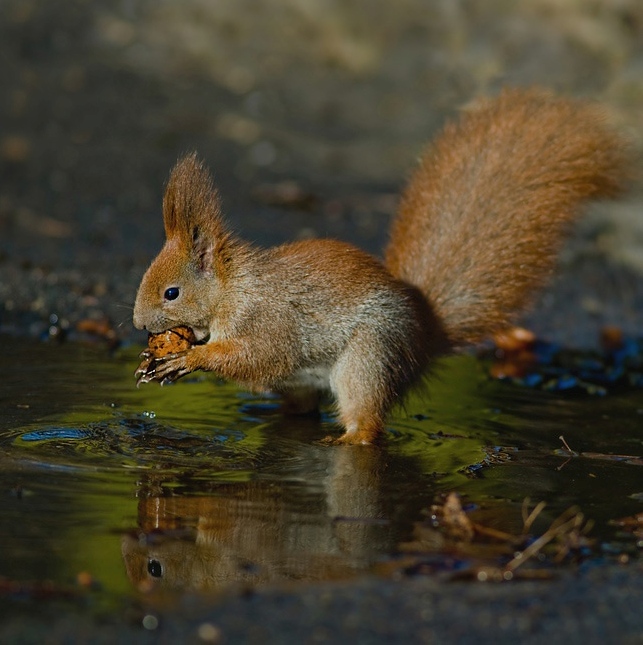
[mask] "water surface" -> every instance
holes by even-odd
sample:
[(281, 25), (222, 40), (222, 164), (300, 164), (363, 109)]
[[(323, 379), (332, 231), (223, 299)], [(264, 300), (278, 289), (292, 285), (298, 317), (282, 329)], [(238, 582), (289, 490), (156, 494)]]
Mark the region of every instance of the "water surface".
[[(415, 397), (393, 415), (384, 447), (328, 447), (319, 442), (330, 433), (337, 433), (330, 408), (319, 417), (282, 417), (276, 399), (248, 394), (209, 375), (196, 374), (168, 387), (134, 385), (135, 347), (112, 355), (101, 347), (69, 343), (58, 345), (3, 337), (3, 380), (0, 389), (0, 541), (0, 578), (8, 595), (75, 592), (80, 583), (113, 600), (164, 588), (180, 593), (186, 590), (217, 590), (240, 585), (336, 579), (365, 575), (397, 560), (401, 545), (413, 539), (415, 525), (427, 521), (426, 511), (442, 494), (455, 490), (480, 521), (505, 532), (520, 533), (523, 499), (548, 503), (538, 520), (544, 530), (556, 516), (574, 504), (594, 523), (594, 558), (636, 551), (635, 538), (609, 522), (640, 512), (643, 489), (641, 432), (643, 399), (640, 388), (600, 397), (548, 393), (489, 380), (485, 364), (468, 355), (448, 359), (431, 380), (427, 395)], [(575, 454), (563, 450), (561, 434)]]

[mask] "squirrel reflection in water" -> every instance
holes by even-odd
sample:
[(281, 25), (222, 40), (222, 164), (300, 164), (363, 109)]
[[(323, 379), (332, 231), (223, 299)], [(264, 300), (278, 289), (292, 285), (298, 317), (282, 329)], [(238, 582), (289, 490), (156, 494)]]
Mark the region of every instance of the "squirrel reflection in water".
[(390, 552), (395, 546), (380, 498), (384, 453), (374, 447), (350, 450), (300, 443), (296, 454), (285, 460), (297, 465), (293, 472), (282, 472), (278, 480), (263, 476), (249, 482), (219, 485), (207, 491), (198, 491), (203, 484), (196, 483), (193, 488), (177, 493), (177, 480), (148, 476), (138, 491), (138, 529), (122, 537), (122, 553), (128, 576), (135, 587), (146, 591), (158, 586), (175, 589), (215, 590), (238, 583), (276, 583), (291, 580), (324, 580), (349, 577), (366, 569), (382, 552)]

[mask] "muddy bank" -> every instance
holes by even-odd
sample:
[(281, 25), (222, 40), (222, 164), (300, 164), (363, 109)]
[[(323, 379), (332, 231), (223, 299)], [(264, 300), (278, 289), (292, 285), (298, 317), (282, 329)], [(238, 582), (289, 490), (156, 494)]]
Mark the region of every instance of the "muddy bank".
[(399, 584), (368, 581), (345, 584), (327, 584), (291, 591), (271, 590), (254, 594), (236, 594), (213, 602), (187, 597), (177, 610), (160, 612), (152, 606), (133, 606), (123, 613), (120, 622), (113, 618), (89, 619), (86, 614), (55, 616), (55, 607), (48, 607), (34, 616), (15, 615), (4, 620), (0, 632), (4, 642), (28, 642), (41, 640), (45, 631), (50, 642), (84, 641), (101, 642), (278, 643), (289, 642), (312, 643), (409, 643), (516, 643), (568, 642), (573, 643), (640, 643), (642, 623), (640, 609), (642, 567), (632, 566), (623, 568), (598, 568), (575, 576), (567, 575), (546, 584), (527, 582), (511, 585), (442, 583), (430, 578), (407, 581), (401, 594)]

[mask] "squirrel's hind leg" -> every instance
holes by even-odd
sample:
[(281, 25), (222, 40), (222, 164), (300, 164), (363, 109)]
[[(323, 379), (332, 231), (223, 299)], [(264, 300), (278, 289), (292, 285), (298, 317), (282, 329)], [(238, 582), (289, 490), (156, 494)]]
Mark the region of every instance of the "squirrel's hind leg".
[(392, 394), (386, 367), (373, 359), (378, 353), (372, 342), (360, 342), (360, 338), (355, 338), (339, 359), (331, 371), (330, 378), (331, 389), (335, 397), (338, 411), (339, 420), (345, 431), (343, 435), (336, 439), (328, 439), (329, 443), (349, 445), (367, 445), (377, 443), (383, 438), (386, 415), (391, 405)]
[[(326, 437), (323, 442), (330, 445), (373, 445), (379, 443), (383, 437), (384, 425), (381, 419), (363, 417), (355, 423), (354, 420), (346, 421), (342, 420), (342, 424), (346, 428), (345, 433), (338, 437)], [(344, 415), (340, 414), (340, 419)]]

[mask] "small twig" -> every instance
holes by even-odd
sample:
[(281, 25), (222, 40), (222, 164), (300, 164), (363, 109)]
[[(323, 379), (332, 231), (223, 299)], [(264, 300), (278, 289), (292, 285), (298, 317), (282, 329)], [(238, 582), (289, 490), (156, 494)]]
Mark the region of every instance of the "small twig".
[(529, 515), (528, 513), (528, 509), (530, 502), (530, 498), (526, 496), (523, 500), (522, 509), (521, 508), (522, 513), (523, 525), (525, 524)]
[(558, 471), (561, 471), (572, 459), (572, 457), (568, 457), (560, 466), (556, 467), (557, 472)]
[(516, 543), (519, 538), (513, 535), (490, 527), (486, 527), (480, 524), (474, 522), (472, 525), (476, 533), (502, 541)]
[(573, 527), (577, 521), (576, 517), (556, 526), (562, 517), (555, 521), (552, 525), (543, 535), (528, 546), (525, 550), (518, 554), (505, 566), (505, 570), (512, 571), (516, 569), (533, 556), (540, 552), (542, 548), (560, 534)]
[(546, 504), (543, 500), (536, 505), (536, 506), (531, 512), (524, 520), (523, 531), (523, 535), (527, 535), (531, 526), (537, 517), (542, 511), (545, 508)]
[(560, 435), (559, 438), (563, 444), (563, 445), (567, 451), (571, 454), (575, 454), (574, 452), (566, 441), (563, 435)]
[(578, 507), (572, 506), (566, 510), (555, 520), (554, 520), (550, 526), (550, 530), (553, 529), (558, 529), (562, 525), (568, 523), (569, 519), (576, 520), (580, 517), (582, 522), (584, 515), (580, 511)]

